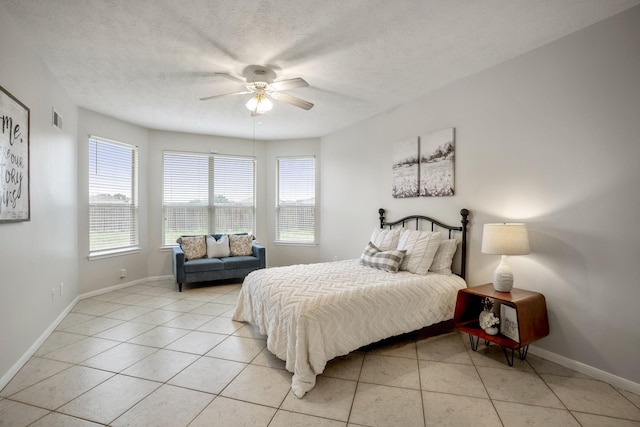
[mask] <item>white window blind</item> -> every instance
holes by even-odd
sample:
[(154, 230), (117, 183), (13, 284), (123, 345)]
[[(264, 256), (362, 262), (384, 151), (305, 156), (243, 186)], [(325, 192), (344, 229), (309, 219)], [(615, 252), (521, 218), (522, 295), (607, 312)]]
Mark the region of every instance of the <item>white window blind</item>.
[(90, 255), (97, 255), (110, 252), (135, 248), (138, 244), (138, 202), (137, 197), (138, 159), (137, 148), (130, 145), (93, 136), (89, 136), (89, 142), (89, 247)]
[(209, 157), (207, 156), (178, 153), (164, 153), (163, 205), (164, 225), (164, 245), (171, 245), (176, 243), (176, 239), (182, 235), (194, 235), (207, 233), (209, 220)]
[(311, 244), (315, 243), (316, 216), (315, 211), (315, 159), (312, 155), (302, 157), (285, 157), (277, 159), (277, 172), (278, 170), (276, 241), (286, 243), (294, 243)]
[(164, 220), (163, 245), (174, 245), (177, 238), (183, 235), (192, 235), (212, 233), (236, 233), (241, 232), (254, 233), (254, 214), (255, 210), (254, 195), (254, 162), (253, 158), (203, 155), (199, 154), (165, 152), (163, 158), (163, 208)]
[(223, 157), (215, 156), (214, 161), (214, 197), (215, 229), (216, 233), (252, 232), (254, 221), (254, 159), (246, 158)]

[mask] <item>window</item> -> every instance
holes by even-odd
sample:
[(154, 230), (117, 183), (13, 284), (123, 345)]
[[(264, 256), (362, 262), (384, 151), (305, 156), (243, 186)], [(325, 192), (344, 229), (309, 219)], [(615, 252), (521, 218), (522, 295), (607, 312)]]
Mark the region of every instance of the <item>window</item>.
[(137, 147), (126, 144), (91, 136), (89, 136), (89, 249), (90, 255), (99, 255), (134, 249), (138, 247), (138, 203), (137, 198), (138, 158)]
[(277, 188), (276, 241), (286, 243), (315, 244), (315, 157), (311, 156), (303, 157), (286, 157), (277, 159)]
[(255, 215), (254, 178), (255, 161), (251, 157), (213, 156), (200, 154), (165, 152), (163, 158), (163, 213), (164, 217), (163, 242), (164, 246), (175, 245), (176, 239), (182, 235), (189, 235), (213, 233), (236, 233), (245, 232), (254, 234)]
[(247, 158), (236, 158), (216, 156), (214, 160), (214, 195), (213, 202), (215, 217), (215, 224), (214, 231), (217, 233), (254, 232), (254, 160)]

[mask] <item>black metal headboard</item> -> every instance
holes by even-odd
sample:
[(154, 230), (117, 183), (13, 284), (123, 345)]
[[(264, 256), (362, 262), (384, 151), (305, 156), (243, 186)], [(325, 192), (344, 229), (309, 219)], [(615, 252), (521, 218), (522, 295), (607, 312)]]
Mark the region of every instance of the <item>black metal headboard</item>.
[(385, 210), (381, 208), (378, 212), (380, 221), (380, 228), (387, 226), (390, 228), (395, 225), (401, 224), (403, 228), (407, 222), (414, 220), (416, 229), (419, 229), (420, 219), (431, 223), (431, 231), (435, 231), (435, 227), (448, 230), (449, 239), (451, 239), (453, 231), (457, 231), (461, 232), (461, 248), (460, 277), (465, 278), (466, 274), (467, 233), (468, 217), (470, 213), (468, 209), (461, 209), (460, 213), (461, 217), (461, 226), (453, 226), (442, 223), (432, 218), (421, 215), (410, 215), (396, 221), (391, 222), (387, 222), (385, 218)]

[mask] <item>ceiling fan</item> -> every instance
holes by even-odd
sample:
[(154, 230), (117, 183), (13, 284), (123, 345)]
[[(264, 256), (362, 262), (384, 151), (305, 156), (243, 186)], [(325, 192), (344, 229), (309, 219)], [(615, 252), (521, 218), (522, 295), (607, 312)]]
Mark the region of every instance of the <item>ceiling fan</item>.
[(218, 75), (240, 83), (244, 85), (246, 90), (210, 96), (199, 99), (204, 101), (231, 95), (239, 95), (252, 93), (255, 95), (246, 103), (246, 107), (251, 111), (252, 116), (263, 114), (270, 110), (273, 104), (269, 98), (287, 103), (303, 109), (308, 110), (312, 108), (314, 104), (291, 95), (280, 93), (283, 91), (296, 88), (310, 86), (303, 78), (295, 78), (273, 82), (276, 77), (276, 72), (269, 68), (257, 65), (252, 65), (244, 69), (243, 73), (244, 79), (240, 78), (228, 73), (217, 72), (213, 75)]

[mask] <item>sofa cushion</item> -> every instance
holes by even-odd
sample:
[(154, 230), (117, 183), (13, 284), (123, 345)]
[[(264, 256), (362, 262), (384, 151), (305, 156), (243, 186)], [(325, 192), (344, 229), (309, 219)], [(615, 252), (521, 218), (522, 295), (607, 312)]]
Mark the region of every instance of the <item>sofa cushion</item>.
[(200, 259), (193, 259), (189, 261), (184, 263), (184, 268), (185, 272), (190, 273), (211, 271), (222, 270), (225, 268), (225, 264), (219, 259), (215, 258), (202, 258)]
[(229, 235), (229, 244), (230, 248), (231, 256), (247, 256), (252, 255), (252, 247), (253, 235), (235, 235), (231, 234), (233, 235)]
[(230, 257), (220, 258), (220, 261), (224, 264), (224, 268), (227, 269), (252, 268), (260, 268), (260, 261), (257, 257), (251, 256), (234, 256)]
[(204, 234), (203, 236), (194, 236), (190, 237), (184, 236), (177, 241), (180, 245), (185, 254), (185, 257), (190, 260), (202, 258), (206, 256), (207, 252), (206, 242)]
[(223, 235), (217, 240), (212, 237), (213, 236), (206, 236), (207, 252), (207, 258), (215, 258), (226, 257), (230, 256), (229, 242), (229, 238), (227, 235)]

